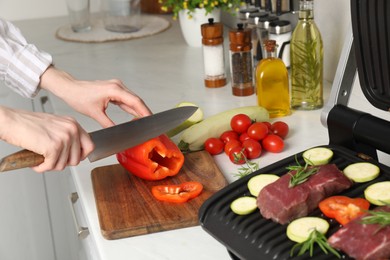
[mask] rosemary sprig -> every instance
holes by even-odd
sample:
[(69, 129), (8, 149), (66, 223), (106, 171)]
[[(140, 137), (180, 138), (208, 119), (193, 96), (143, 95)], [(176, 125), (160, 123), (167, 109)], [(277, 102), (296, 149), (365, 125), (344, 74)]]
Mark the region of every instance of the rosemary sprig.
[(297, 165), (289, 166), (285, 168), (289, 170), (290, 171), (296, 171), (296, 174), (294, 175), (290, 173), (289, 174), (291, 177), (289, 184), (289, 188), (295, 187), (296, 186), (307, 181), (309, 178), (311, 176), (318, 172), (319, 167), (307, 167), (311, 164), (307, 163), (303, 166), (299, 163), (297, 159), (296, 160)]
[(259, 167), (258, 163), (246, 160), (246, 163), (238, 169), (238, 173), (235, 174), (236, 177), (241, 178), (246, 176), (259, 169)]
[(290, 252), (290, 256), (291, 258), (294, 254), (296, 249), (299, 249), (297, 257), (303, 255), (308, 250), (311, 258), (313, 256), (314, 246), (316, 243), (326, 255), (329, 252), (333, 254), (339, 258), (341, 258), (340, 254), (333, 248), (328, 244), (326, 236), (322, 233), (315, 229), (310, 233), (310, 234), (307, 240), (303, 241), (305, 242), (295, 244), (292, 248)]
[(244, 154), (245, 153), (241, 153), (240, 156), (243, 156), (244, 160), (245, 158), (245, 163), (239, 168), (238, 169), (238, 173), (234, 174), (235, 177), (241, 178), (246, 176), (259, 169), (259, 164), (255, 162), (248, 160)]
[(372, 211), (366, 211), (370, 214), (361, 219), (361, 223), (364, 224), (378, 224), (379, 226), (378, 230), (374, 232), (376, 233), (383, 228), (390, 225), (390, 212), (378, 211), (374, 211), (370, 210)]

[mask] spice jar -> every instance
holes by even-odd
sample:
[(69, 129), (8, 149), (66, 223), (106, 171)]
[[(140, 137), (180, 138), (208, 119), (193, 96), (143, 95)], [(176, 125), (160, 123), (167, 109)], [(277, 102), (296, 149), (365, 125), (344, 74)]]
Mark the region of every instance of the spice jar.
[(240, 8), (238, 17), (241, 24), (242, 23), (246, 24), (248, 21), (250, 14), (254, 13), (259, 12), (259, 9), (257, 8), (248, 7), (250, 8), (241, 9)]
[(204, 68), (205, 80), (204, 78), (205, 86), (208, 87), (213, 88), (225, 86), (226, 84), (225, 66), (224, 59), (223, 36), (223, 27), (222, 23), (214, 23), (214, 19), (210, 18), (208, 23), (202, 24), (201, 26), (203, 54)]
[(232, 93), (236, 96), (248, 96), (254, 94), (253, 71), (253, 67), (251, 33), (251, 29), (246, 28), (246, 29), (243, 28), (243, 24), (238, 24), (236, 29), (231, 29), (229, 33), (230, 47), (230, 61)]
[(269, 24), (269, 39), (274, 40), (275, 40), (277, 44), (281, 48), (278, 48), (277, 55), (278, 58), (282, 59), (287, 68), (291, 67), (290, 66), (290, 43), (292, 31), (290, 22), (286, 20), (277, 20), (279, 21), (274, 21)]
[(270, 15), (263, 17), (259, 17), (256, 30), (257, 34), (258, 42), (258, 48), (259, 48), (256, 53), (256, 60), (258, 61), (262, 59), (264, 50), (263, 51), (263, 46), (265, 42), (265, 41), (269, 39), (269, 26), (271, 22), (279, 20), (280, 19), (276, 16)]
[(256, 67), (257, 62), (262, 55), (261, 53), (262, 51), (261, 43), (259, 43), (259, 41), (257, 33), (257, 28), (259, 20), (262, 19), (266, 18), (269, 14), (265, 12), (255, 12), (257, 13), (252, 13), (250, 14), (248, 19), (247, 28), (251, 29), (252, 31), (251, 37), (252, 39), (252, 52), (254, 59), (254, 66)]

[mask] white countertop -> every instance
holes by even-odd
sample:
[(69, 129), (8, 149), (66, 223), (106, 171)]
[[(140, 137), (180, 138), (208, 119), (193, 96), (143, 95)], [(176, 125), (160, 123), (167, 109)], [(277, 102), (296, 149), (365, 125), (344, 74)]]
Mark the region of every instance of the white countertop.
[[(131, 89), (143, 98), (153, 111), (157, 112), (171, 108), (181, 101), (189, 101), (198, 104), (207, 116), (238, 106), (256, 105), (256, 96), (236, 97), (232, 95), (230, 85), (216, 89), (208, 89), (203, 86), (202, 49), (188, 47), (181, 35), (178, 23), (174, 21), (168, 30), (159, 34), (145, 38), (127, 41), (91, 44), (67, 42), (56, 39), (54, 35), (57, 28), (68, 21), (65, 17), (39, 20), (21, 21), (17, 23), (30, 42), (53, 55), (56, 66), (69, 72), (80, 79), (99, 79), (120, 78)], [(90, 232), (94, 242), (91, 248), (101, 260), (158, 259), (200, 259), (205, 260), (230, 259), (226, 249), (199, 226), (110, 241), (103, 238), (100, 231), (90, 174), (95, 167), (118, 163), (113, 155), (112, 156), (94, 163), (82, 162), (79, 166), (71, 168), (72, 174)], [(292, 115), (280, 119), (289, 124), (290, 130), (284, 151), (278, 154), (265, 154), (257, 160), (262, 167), (311, 147), (328, 143), (327, 129), (321, 125), (320, 118), (321, 110), (313, 111), (294, 111)], [(88, 131), (99, 129), (99, 125), (90, 119), (76, 113), (55, 97), (50, 96), (54, 111), (61, 114), (67, 114), (77, 118), (82, 126)], [(218, 165), (230, 183), (235, 180), (233, 173), (239, 168), (229, 161), (225, 154), (214, 157)], [(110, 108), (109, 113), (118, 124), (132, 118), (115, 108)], [(329, 92), (330, 84), (326, 83), (325, 93)], [(171, 20), (171, 16), (164, 16), (167, 20)], [(226, 68), (229, 60), (225, 60)]]

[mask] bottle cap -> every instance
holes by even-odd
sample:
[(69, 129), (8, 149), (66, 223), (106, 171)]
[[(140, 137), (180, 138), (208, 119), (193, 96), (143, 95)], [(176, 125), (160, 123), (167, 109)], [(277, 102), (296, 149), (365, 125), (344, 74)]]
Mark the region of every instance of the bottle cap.
[(276, 20), (278, 21), (273, 21), (269, 23), (269, 32), (272, 34), (277, 34), (277, 35), (286, 33), (291, 32), (292, 28), (291, 29), (291, 24), (289, 21), (285, 20)]
[(277, 47), (276, 41), (274, 40), (266, 40), (263, 45), (265, 50), (268, 52), (271, 52), (275, 50), (275, 47)]
[(248, 28), (244, 29), (242, 23), (238, 23), (236, 29), (231, 29), (229, 33), (230, 46), (230, 50), (235, 51), (247, 51), (251, 50), (252, 46), (252, 41), (251, 36), (252, 30)]
[(239, 19), (243, 20), (247, 20), (249, 18), (250, 14), (254, 13), (259, 12), (259, 9), (257, 8), (249, 8), (245, 9), (240, 9), (239, 12)]
[(218, 45), (222, 43), (223, 41), (223, 27), (222, 23), (214, 23), (214, 19), (213, 18), (209, 18), (207, 23), (201, 25), (202, 43), (205, 45)]
[(258, 23), (258, 27), (262, 28), (263, 29), (268, 29), (269, 27), (270, 22), (279, 20), (280, 19), (276, 16), (271, 15), (269, 16), (259, 18)]
[(268, 16), (268, 13), (264, 12), (255, 12), (257, 13), (253, 13), (249, 14), (248, 21), (249, 24), (252, 24), (257, 25), (259, 20), (259, 19), (264, 18)]

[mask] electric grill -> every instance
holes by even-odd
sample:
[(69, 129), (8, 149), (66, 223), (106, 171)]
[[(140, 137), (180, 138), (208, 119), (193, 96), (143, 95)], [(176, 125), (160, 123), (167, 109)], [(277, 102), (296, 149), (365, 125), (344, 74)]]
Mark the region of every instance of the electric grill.
[[(390, 179), (390, 168), (378, 162), (378, 151), (390, 154), (390, 122), (356, 109), (348, 108), (349, 99), (356, 72), (364, 95), (371, 104), (380, 109), (386, 111), (390, 111), (390, 1), (382, 0), (351, 0), (351, 7), (352, 27), (345, 42), (328, 103), (324, 108), (321, 117), (322, 123), (328, 128), (329, 144), (324, 146), (333, 150), (334, 154), (331, 163), (335, 163), (340, 169), (344, 169), (349, 164), (361, 161), (368, 161), (379, 166), (381, 170), (380, 177), (370, 182), (355, 185), (341, 194), (352, 197), (362, 197), (364, 189), (373, 183)], [(289, 240), (286, 235), (286, 226), (262, 218), (258, 211), (246, 216), (238, 216), (230, 210), (230, 203), (236, 198), (250, 194), (247, 187), (248, 180), (257, 174), (270, 172), (280, 175), (287, 173), (286, 167), (295, 164), (297, 159), (303, 165), (302, 152), (263, 168), (230, 184), (208, 199), (202, 206), (199, 212), (199, 220), (202, 228), (225, 246), (233, 259), (291, 259), (290, 251), (295, 243)], [(313, 254), (314, 259), (335, 259), (335, 255), (323, 253), (317, 246)], [(327, 235), (333, 234), (340, 227), (336, 221), (328, 220), (331, 226)], [(307, 253), (295, 259), (313, 259)], [(320, 216), (321, 212), (317, 209), (311, 215)], [(343, 257), (348, 260), (348, 255)]]

